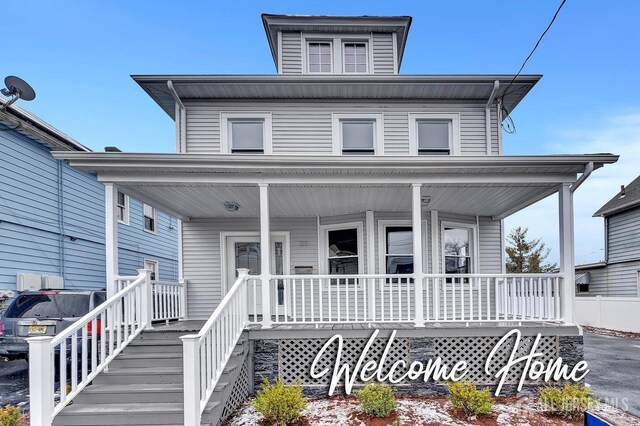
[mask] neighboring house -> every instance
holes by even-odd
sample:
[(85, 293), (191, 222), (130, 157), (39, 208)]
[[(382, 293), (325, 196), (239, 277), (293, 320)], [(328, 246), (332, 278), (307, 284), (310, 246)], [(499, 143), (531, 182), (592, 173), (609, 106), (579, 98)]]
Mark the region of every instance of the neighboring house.
[[(507, 331), (519, 327), (528, 346), (540, 332), (538, 351), (546, 361), (559, 356), (572, 365), (582, 357), (582, 331), (574, 322), (573, 192), (594, 170), (618, 160), (614, 154), (503, 156), (501, 124), (540, 79), (540, 75), (399, 75), (411, 17), (262, 16), (277, 75), (140, 75), (132, 77), (176, 123), (176, 154), (56, 152), (53, 157), (66, 160), (76, 169), (95, 174), (106, 186), (107, 207), (114, 205), (119, 190), (182, 219), (179, 276), (188, 283), (177, 295), (181, 323), (149, 329), (153, 320), (164, 318), (147, 297), (162, 291), (162, 285), (149, 292), (145, 275), (126, 281), (127, 287), (98, 317), (112, 329), (127, 332), (110, 337), (92, 385), (83, 390), (73, 405), (65, 406), (77, 392), (53, 402), (51, 378), (42, 372), (56, 348), (73, 338), (73, 333), (32, 341), (32, 370), (45, 392), (32, 391), (32, 420), (62, 424), (97, 424), (106, 421), (133, 424), (216, 424), (236, 408), (262, 378), (299, 379), (309, 394), (326, 393), (330, 376), (310, 377), (311, 362), (328, 337), (339, 332), (346, 338), (342, 361), (354, 365), (373, 328), (381, 329), (383, 338), (372, 347), (370, 356), (379, 360), (391, 330), (399, 331), (386, 356), (388, 363), (440, 357), (448, 366), (465, 359), (470, 369), (467, 378), (479, 384), (496, 383), (485, 371), (486, 355)], [(504, 274), (504, 218), (552, 194), (558, 194), (561, 259), (559, 274)], [(414, 381), (401, 385), (404, 393), (444, 393), (444, 383)], [(508, 357), (509, 348), (501, 347), (488, 369), (495, 372)], [(116, 314), (123, 304), (136, 306), (134, 323)], [(106, 226), (109, 245), (117, 242), (115, 217)], [(519, 375), (509, 376), (509, 392), (514, 392)], [(334, 368), (330, 356), (318, 368)], [(135, 359), (141, 352), (154, 358)]]
[(640, 176), (626, 186), (622, 186), (621, 190), (595, 213), (594, 217), (604, 217), (605, 248), (604, 246), (605, 258), (601, 263), (576, 265), (577, 313), (580, 324), (629, 331), (640, 332), (640, 249)]
[[(51, 151), (90, 152), (87, 148), (22, 108), (13, 105), (0, 114), (0, 289), (15, 290), (27, 285), (33, 288), (101, 289), (106, 287), (106, 278), (104, 185), (98, 181), (95, 174), (80, 171), (69, 166), (66, 161), (52, 158)], [(121, 218), (119, 222), (118, 273), (125, 275), (138, 275), (137, 270), (146, 267), (155, 269), (157, 279), (178, 280), (178, 220), (131, 197), (119, 193), (117, 202)]]

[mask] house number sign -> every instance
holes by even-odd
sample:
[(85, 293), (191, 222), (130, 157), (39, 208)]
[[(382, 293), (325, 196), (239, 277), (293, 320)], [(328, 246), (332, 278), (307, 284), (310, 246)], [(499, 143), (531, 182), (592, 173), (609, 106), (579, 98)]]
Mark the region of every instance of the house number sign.
[[(451, 366), (445, 364), (440, 357), (424, 361), (413, 361), (409, 366), (403, 359), (396, 362), (386, 371), (382, 370), (396, 335), (396, 330), (393, 331), (379, 360), (371, 360), (364, 362), (372, 345), (380, 332), (375, 329), (354, 366), (342, 361), (343, 337), (339, 334), (332, 336), (323, 346), (313, 360), (310, 373), (312, 378), (319, 379), (330, 373), (330, 367), (318, 372), (318, 364), (330, 347), (335, 344), (337, 348), (329, 391), (328, 395), (332, 396), (338, 383), (344, 377), (345, 394), (350, 394), (357, 378), (364, 383), (373, 380), (394, 384), (406, 380), (460, 381), (467, 375), (468, 362), (460, 361)], [(510, 371), (517, 367), (524, 366), (519, 380), (518, 391), (522, 389), (525, 379), (537, 380), (542, 378), (545, 382), (563, 380), (581, 381), (589, 371), (587, 361), (579, 361), (572, 369), (559, 357), (546, 363), (538, 360), (545, 355), (537, 350), (542, 334), (538, 334), (528, 354), (521, 356), (516, 356), (521, 340), (521, 332), (517, 329), (513, 329), (503, 336), (490, 352), (485, 363), (485, 371), (488, 375), (496, 354), (503, 346), (509, 344), (509, 339), (514, 339), (513, 348), (508, 359), (495, 375), (499, 381), (494, 395), (498, 396)]]

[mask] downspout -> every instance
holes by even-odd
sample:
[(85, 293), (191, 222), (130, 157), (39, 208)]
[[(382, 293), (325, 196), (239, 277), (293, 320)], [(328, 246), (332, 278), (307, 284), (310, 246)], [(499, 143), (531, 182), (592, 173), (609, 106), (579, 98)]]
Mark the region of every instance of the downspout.
[(581, 184), (588, 178), (593, 171), (594, 169), (594, 164), (593, 162), (589, 162), (586, 166), (584, 171), (578, 179), (570, 186), (570, 190), (572, 193), (576, 191)]
[(495, 80), (491, 94), (485, 107), (485, 122), (486, 144), (486, 155), (492, 155), (492, 151), (491, 124), (491, 107), (494, 100), (497, 94), (500, 85), (498, 80)]
[(171, 80), (167, 80), (167, 86), (175, 102), (175, 112), (176, 134), (176, 152), (181, 153), (186, 152), (186, 109), (177, 92)]

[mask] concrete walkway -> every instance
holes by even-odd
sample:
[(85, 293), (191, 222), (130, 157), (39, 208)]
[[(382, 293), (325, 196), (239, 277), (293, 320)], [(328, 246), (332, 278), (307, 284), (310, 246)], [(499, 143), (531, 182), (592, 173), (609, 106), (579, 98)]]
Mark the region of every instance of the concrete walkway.
[(590, 371), (586, 378), (586, 382), (591, 385), (595, 394), (602, 400), (618, 408), (640, 417), (640, 340), (609, 336), (590, 333), (585, 333), (584, 340), (585, 358), (589, 365)]

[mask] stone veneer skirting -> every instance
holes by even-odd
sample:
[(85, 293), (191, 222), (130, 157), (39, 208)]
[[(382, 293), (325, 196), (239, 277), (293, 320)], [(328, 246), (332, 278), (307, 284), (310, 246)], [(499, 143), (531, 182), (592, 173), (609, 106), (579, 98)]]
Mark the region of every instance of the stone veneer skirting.
[[(513, 340), (496, 354), (494, 363), (490, 366), (491, 374), (487, 375), (484, 370), (488, 354), (500, 339), (500, 335), (483, 335), (477, 328), (470, 336), (430, 336), (403, 336), (395, 338), (385, 364), (385, 369), (396, 361), (402, 359), (410, 364), (414, 361), (426, 362), (441, 356), (444, 363), (451, 366), (461, 359), (468, 363), (467, 378), (477, 385), (494, 389), (497, 381), (493, 375), (505, 364), (513, 348)], [(271, 381), (280, 378), (289, 383), (300, 381), (307, 396), (323, 396), (327, 394), (335, 360), (335, 342), (331, 350), (326, 353), (318, 369), (329, 368), (331, 372), (321, 379), (312, 379), (309, 373), (312, 361), (320, 349), (329, 338), (325, 336), (311, 337), (309, 333), (278, 339), (261, 338), (253, 339), (253, 372), (256, 388), (265, 378)], [(544, 353), (543, 362), (560, 357), (571, 367), (583, 359), (583, 335), (550, 335), (542, 335), (537, 351)], [(443, 382), (408, 380), (394, 386), (397, 393), (420, 395), (440, 395), (447, 393)], [(364, 330), (361, 336), (345, 336), (341, 361), (354, 365), (373, 330)], [(514, 370), (508, 377), (501, 395), (515, 395), (522, 368)], [(365, 361), (372, 359), (379, 360), (388, 341), (388, 336), (378, 336)], [(535, 333), (523, 331), (522, 341), (517, 351), (518, 356), (528, 354), (535, 338)], [(544, 382), (525, 382), (522, 393), (532, 392)], [(344, 393), (343, 386), (338, 386), (337, 393)]]

